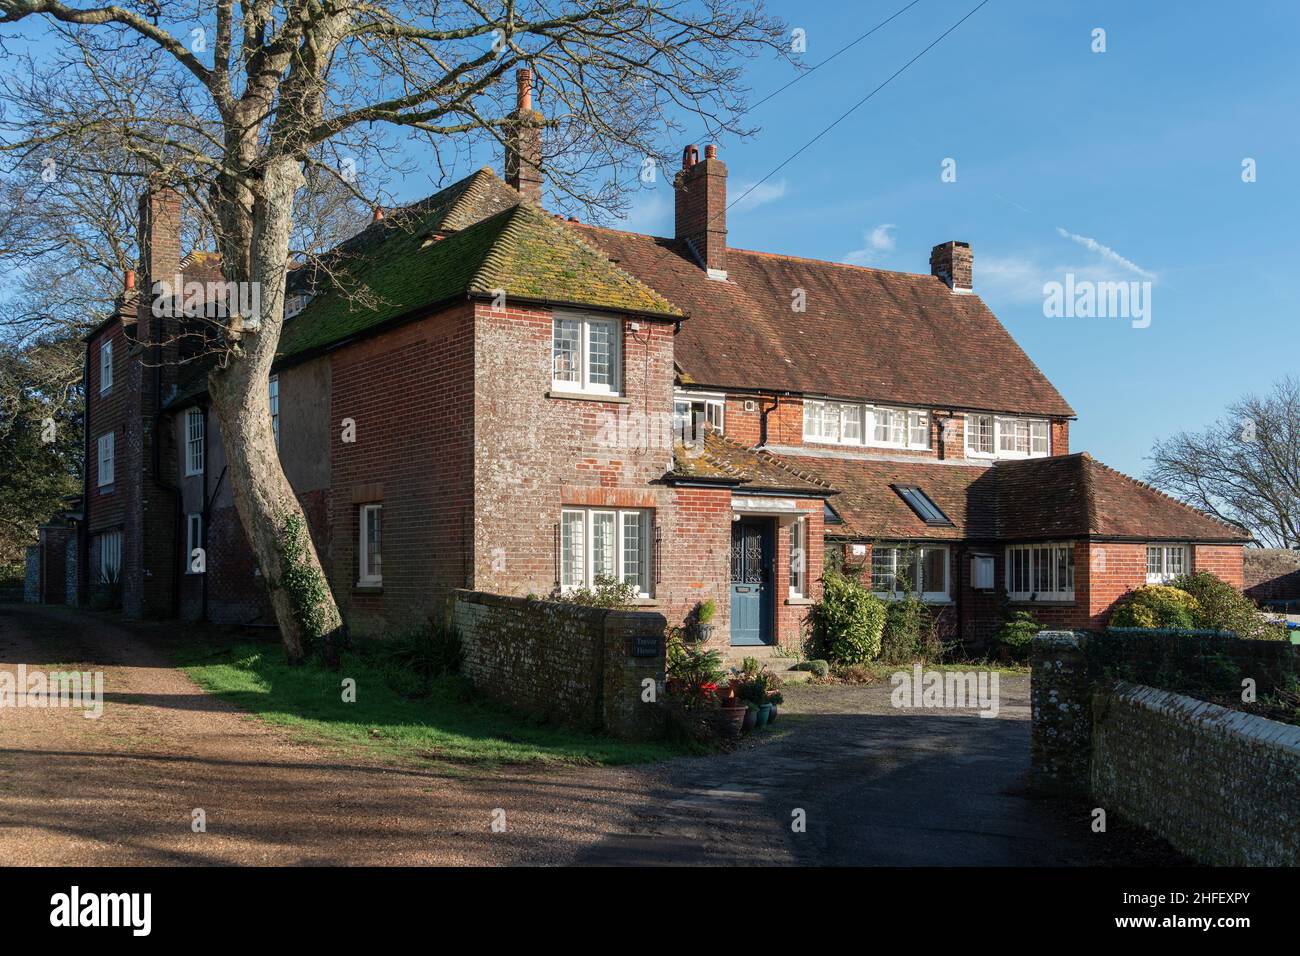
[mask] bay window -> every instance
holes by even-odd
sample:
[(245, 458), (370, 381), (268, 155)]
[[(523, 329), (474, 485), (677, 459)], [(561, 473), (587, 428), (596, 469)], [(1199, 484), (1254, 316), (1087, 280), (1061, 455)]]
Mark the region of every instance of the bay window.
[(1015, 545), (1006, 549), (1006, 574), (1008, 595), (1015, 601), (1074, 601), (1074, 546), (1069, 543), (1047, 543), (1049, 544)]
[(618, 395), (620, 388), (620, 324), (618, 320), (573, 314), (562, 314), (553, 318), (552, 357), (552, 388), (561, 391), (590, 393), (604, 395)]
[(872, 591), (880, 597), (898, 599), (914, 593), (926, 601), (947, 601), (949, 597), (948, 574), (948, 548), (944, 546), (922, 545), (876, 545), (872, 553)]
[(1188, 548), (1184, 545), (1149, 545), (1146, 549), (1147, 572), (1146, 577), (1147, 584), (1163, 584), (1173, 580), (1189, 571)]
[(594, 589), (603, 578), (632, 585), (640, 597), (651, 597), (651, 562), (652, 512), (647, 510), (628, 510), (593, 508), (564, 508), (561, 514), (560, 541), (560, 581), (562, 590), (581, 588)]

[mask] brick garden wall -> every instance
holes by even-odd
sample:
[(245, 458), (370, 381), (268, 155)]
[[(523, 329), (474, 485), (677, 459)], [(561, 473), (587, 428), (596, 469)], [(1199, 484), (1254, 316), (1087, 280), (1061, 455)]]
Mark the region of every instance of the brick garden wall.
[[(461, 636), (464, 652), (462, 672), (476, 687), (494, 699), (545, 719), (623, 737), (643, 739), (656, 736), (663, 726), (658, 705), (642, 699), (646, 679), (661, 685), (664, 678), (663, 638), (666, 621), (660, 613), (640, 611), (617, 611), (461, 590), (456, 592), (452, 620)], [(655, 654), (644, 657), (634, 656), (633, 650), (638, 637), (649, 642)]]
[(1300, 828), (1295, 825), (1300, 802), (1300, 728), (1146, 686), (1123, 683), (1099, 694), (1094, 704), (1095, 722), (1092, 735), (1091, 790), (1099, 805), (1157, 833), (1201, 864), (1232, 866), (1300, 866)]

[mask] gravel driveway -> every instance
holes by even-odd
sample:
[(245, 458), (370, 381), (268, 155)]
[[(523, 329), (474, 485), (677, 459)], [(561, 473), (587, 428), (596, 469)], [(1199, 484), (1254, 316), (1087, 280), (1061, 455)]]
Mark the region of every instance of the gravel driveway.
[[(0, 864), (591, 864), (742, 863), (862, 865), (1024, 865), (1092, 862), (1087, 818), (1062, 820), (1060, 809), (1022, 796), (1028, 752), (1028, 678), (1004, 678), (998, 719), (953, 712), (901, 712), (889, 706), (889, 686), (794, 688), (773, 733), (730, 754), (637, 767), (539, 771), (391, 767), (348, 758), (243, 715), (204, 692), (166, 662), (153, 637), (159, 627), (127, 625), (114, 617), (54, 608), (0, 605), (0, 668), (104, 670), (107, 701), (102, 718), (90, 721), (74, 710), (0, 709)], [(507, 831), (494, 834), (490, 824), (495, 808), (506, 810)], [(194, 809), (206, 814), (207, 832), (192, 832)], [(791, 831), (794, 810), (805, 811), (806, 832)]]

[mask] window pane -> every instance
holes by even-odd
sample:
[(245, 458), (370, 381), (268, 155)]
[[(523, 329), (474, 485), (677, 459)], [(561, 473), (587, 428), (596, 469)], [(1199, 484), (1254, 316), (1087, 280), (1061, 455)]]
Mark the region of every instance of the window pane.
[(926, 548), (923, 553), (922, 576), (921, 580), (924, 593), (946, 593), (946, 551), (941, 548)]
[(1034, 553), (1034, 580), (1033, 591), (1040, 593), (1049, 593), (1054, 590), (1052, 577), (1054, 566), (1053, 548), (1035, 548)]
[(789, 527), (790, 581), (791, 592), (799, 596), (803, 596), (806, 561), (803, 540), (803, 519), (797, 519)]
[(1030, 421), (1031, 449), (1032, 454), (1049, 454), (1049, 435), (1048, 422), (1041, 420)]
[(895, 591), (894, 570), (894, 565), (896, 557), (896, 548), (877, 547), (872, 550), (872, 590), (879, 593), (891, 593)]
[(911, 412), (909, 416), (909, 446), (920, 448), (925, 448), (929, 446), (929, 434), (928, 417), (927, 413)]
[(820, 407), (818, 403), (809, 402), (805, 402), (803, 407), (804, 417), (804, 434), (805, 438), (815, 438), (820, 436)]
[(635, 512), (626, 512), (622, 514), (623, 532), (623, 581), (633, 585), (642, 593), (647, 591), (643, 578), (645, 567), (644, 555), (645, 551), (642, 532), (643, 524), (642, 514)]
[(844, 442), (861, 443), (862, 437), (862, 407), (855, 405), (844, 405), (843, 410), (843, 438)]
[(616, 536), (615, 514), (611, 512), (593, 512), (592, 517), (592, 581), (593, 585), (598, 578), (605, 577), (617, 579), (616, 556)]
[(561, 584), (565, 587), (579, 586), (584, 583), (584, 512), (563, 512), (562, 519), (561, 548)]
[(365, 563), (363, 570), (363, 576), (372, 580), (379, 579), (381, 575), (382, 558), (381, 551), (381, 517), (382, 509), (378, 507), (368, 507), (365, 511), (366, 520), (365, 525), (366, 536)]
[(576, 383), (580, 383), (581, 327), (579, 321), (567, 319), (555, 319), (553, 327), (553, 379), (557, 381)]
[(614, 326), (613, 322), (593, 321), (588, 323), (589, 329), (589, 365), (588, 384), (612, 388), (614, 383), (614, 367), (615, 357)]
[(1181, 547), (1172, 547), (1168, 549), (1168, 559), (1166, 563), (1166, 571), (1169, 576), (1174, 577), (1181, 575), (1185, 572), (1185, 549)]
[(906, 438), (906, 417), (904, 413), (896, 410), (891, 410), (890, 415), (890, 439), (891, 443), (899, 445), (905, 444)]
[(838, 441), (840, 433), (840, 405), (833, 403), (826, 403), (822, 410), (822, 419), (821, 438), (830, 441)]
[(968, 429), (967, 444), (969, 449), (977, 453), (991, 455), (995, 453), (994, 432), (994, 420), (992, 416), (978, 415), (967, 418)]
[(889, 440), (889, 425), (890, 415), (888, 409), (877, 408), (872, 410), (873, 424), (873, 442), (880, 444), (886, 444)]
[(1074, 579), (1075, 559), (1073, 546), (1067, 545), (1058, 550), (1058, 566), (1061, 570), (1058, 576), (1058, 590), (1073, 592), (1074, 587)]
[(1161, 572), (1161, 548), (1148, 546), (1147, 550), (1147, 571), (1148, 575), (1159, 575)]

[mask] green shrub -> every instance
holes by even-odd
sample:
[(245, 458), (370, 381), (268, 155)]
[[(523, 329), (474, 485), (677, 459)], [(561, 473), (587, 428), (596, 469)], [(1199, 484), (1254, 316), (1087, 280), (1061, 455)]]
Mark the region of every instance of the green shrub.
[(792, 670), (812, 672), (816, 677), (823, 678), (829, 674), (830, 670), (829, 661), (818, 659), (813, 659), (800, 662), (792, 667)]
[(1285, 627), (1267, 621), (1250, 600), (1236, 588), (1209, 572), (1199, 571), (1181, 576), (1172, 582), (1172, 586), (1193, 596), (1198, 606), (1193, 616), (1195, 627), (1208, 630), (1229, 631), (1244, 639), (1284, 639), (1286, 635)]
[(715, 649), (705, 649), (687, 644), (679, 638), (673, 638), (667, 643), (665, 668), (667, 680), (680, 683), (684, 691), (692, 698), (703, 698), (702, 687), (707, 684), (717, 685), (725, 676), (721, 652)]
[(999, 647), (1004, 648), (1007, 654), (1014, 659), (1026, 659), (1033, 639), (1044, 626), (1037, 622), (1029, 611), (1017, 610), (1008, 614), (994, 636), (994, 641)]
[(594, 589), (583, 586), (566, 591), (555, 588), (549, 598), (554, 602), (622, 610), (632, 609), (636, 603), (638, 592), (636, 585), (607, 576), (596, 576)]
[(1109, 624), (1114, 627), (1167, 628), (1193, 629), (1198, 610), (1197, 599), (1187, 592), (1167, 585), (1148, 585), (1131, 591), (1120, 600), (1111, 616)]
[(849, 665), (866, 663), (879, 655), (886, 613), (885, 605), (855, 580), (839, 572), (829, 571), (824, 574), (823, 599), (812, 607), (814, 644), (820, 655), (833, 663)]
[(385, 640), (373, 642), (367, 650), (367, 656), (374, 660), (383, 674), (385, 682), (395, 691), (403, 696), (413, 698), (427, 696), (435, 680), (458, 670), (463, 655), (459, 633), (449, 626), (426, 622)]
[(930, 660), (938, 656), (940, 651), (938, 636), (933, 616), (929, 607), (914, 595), (886, 603), (886, 615), (882, 636), (880, 660), (891, 663), (907, 663), (916, 660)]

